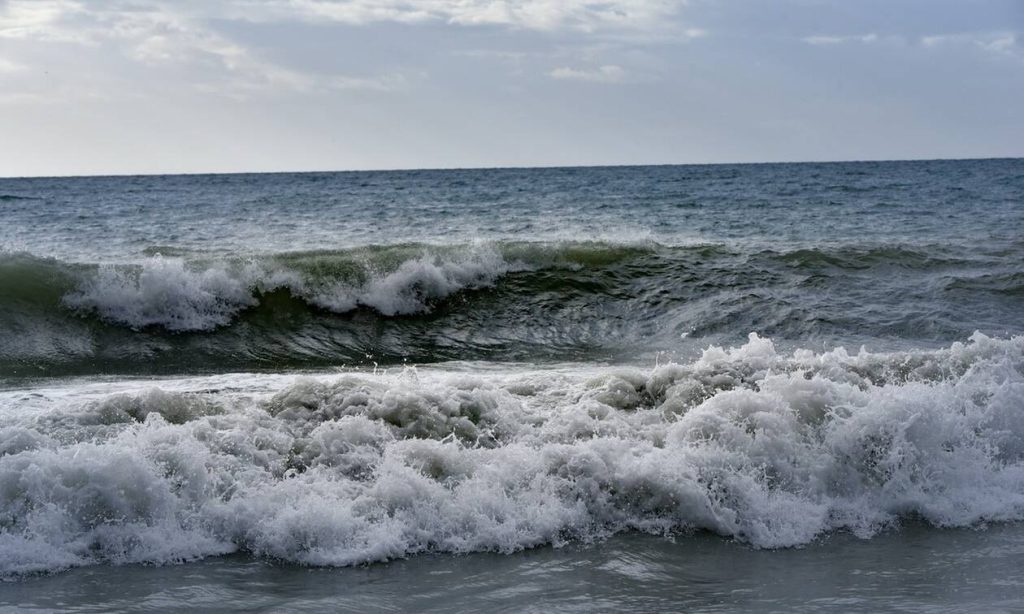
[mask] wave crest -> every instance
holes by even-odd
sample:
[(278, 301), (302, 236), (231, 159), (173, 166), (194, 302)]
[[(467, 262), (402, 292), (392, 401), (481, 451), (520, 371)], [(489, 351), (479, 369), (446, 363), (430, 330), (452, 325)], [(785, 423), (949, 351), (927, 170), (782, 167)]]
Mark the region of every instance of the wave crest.
[(777, 253), (718, 245), (663, 246), (655, 243), (543, 242), (522, 241), (449, 246), (406, 244), (240, 257), (181, 252), (124, 264), (71, 263), (22, 255), (0, 255), (0, 374), (17, 376), (99, 372), (187, 372), (378, 363), (431, 362), (450, 360), (577, 360), (583, 357), (618, 360), (644, 352), (675, 351), (684, 335), (686, 351), (708, 343), (736, 343), (738, 331), (757, 330), (784, 342), (885, 344), (884, 348), (932, 346), (967, 336), (975, 329), (1001, 334), (1020, 334), (1020, 272), (1005, 262), (996, 269), (981, 252), (968, 260), (945, 257), (941, 246), (866, 250), (851, 246)]
[(373, 309), (386, 316), (428, 313), (435, 303), (463, 290), (486, 287), (503, 274), (522, 266), (508, 262), (492, 248), (464, 250), (448, 254), (423, 254), (401, 262), (394, 269), (379, 268), (379, 262), (349, 262), (333, 274), (324, 272), (315, 258), (309, 271), (270, 260), (221, 263), (190, 263), (183, 258), (155, 256), (138, 265), (104, 265), (62, 298), (65, 305), (84, 313), (95, 313), (105, 320), (135, 328), (157, 326), (172, 331), (208, 331), (230, 324), (240, 312), (258, 305), (262, 294), (284, 290), (314, 306), (338, 313), (345, 313), (361, 307)]
[(238, 312), (257, 303), (252, 293), (251, 283), (220, 268), (197, 270), (187, 267), (183, 260), (157, 257), (140, 266), (128, 267), (109, 265), (100, 266), (96, 274), (82, 283), (78, 288), (63, 297), (64, 304), (83, 312), (95, 312), (105, 319), (132, 327), (161, 326), (172, 331), (208, 330), (228, 324)]

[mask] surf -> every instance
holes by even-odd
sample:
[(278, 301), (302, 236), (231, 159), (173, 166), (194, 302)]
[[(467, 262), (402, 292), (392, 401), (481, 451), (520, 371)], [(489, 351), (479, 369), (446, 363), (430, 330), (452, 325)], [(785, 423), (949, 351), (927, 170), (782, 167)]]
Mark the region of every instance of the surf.
[(887, 353), (777, 349), (772, 340), (752, 334), (741, 347), (707, 347), (695, 360), (641, 368), (571, 365), (480, 370), (468, 365), (315, 374), (238, 374), (158, 380), (86, 381), (0, 393), (0, 546), (6, 554), (0, 572), (8, 576), (60, 570), (79, 565), (179, 562), (234, 552), (310, 565), (353, 565), (429, 553), (503, 552), (603, 539), (616, 533), (637, 531), (681, 539), (704, 530), (760, 549), (799, 546), (837, 530), (868, 538), (912, 520), (946, 528), (1024, 519), (1024, 337), (997, 339), (978, 334), (940, 350)]

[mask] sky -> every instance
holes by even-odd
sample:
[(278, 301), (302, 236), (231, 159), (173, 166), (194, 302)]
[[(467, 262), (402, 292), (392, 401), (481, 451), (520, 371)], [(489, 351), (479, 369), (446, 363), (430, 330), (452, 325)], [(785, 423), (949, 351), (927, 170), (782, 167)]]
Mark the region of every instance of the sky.
[(1024, 0), (299, 0), (0, 0), (0, 176), (740, 162), (1024, 156)]

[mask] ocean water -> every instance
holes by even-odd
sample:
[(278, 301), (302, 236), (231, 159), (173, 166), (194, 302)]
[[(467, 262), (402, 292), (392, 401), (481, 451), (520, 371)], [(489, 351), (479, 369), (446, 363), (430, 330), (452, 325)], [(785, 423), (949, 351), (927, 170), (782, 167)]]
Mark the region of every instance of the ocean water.
[(1024, 160), (1001, 160), (69, 178), (0, 179), (0, 606), (16, 610), (244, 609), (607, 610), (1012, 610), (1019, 606), (1024, 510)]

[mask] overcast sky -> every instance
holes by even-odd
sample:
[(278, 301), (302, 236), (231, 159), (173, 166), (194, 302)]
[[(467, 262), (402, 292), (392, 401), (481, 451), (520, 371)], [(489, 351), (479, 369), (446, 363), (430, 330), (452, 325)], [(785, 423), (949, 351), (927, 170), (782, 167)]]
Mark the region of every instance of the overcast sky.
[(1024, 0), (223, 0), (0, 0), (0, 176), (82, 174), (356, 169), (1024, 156)]

